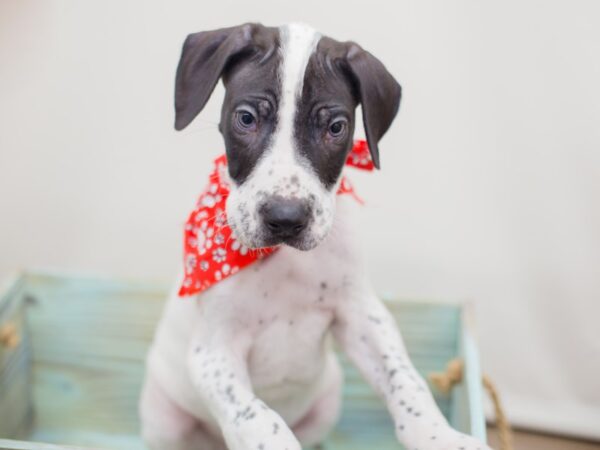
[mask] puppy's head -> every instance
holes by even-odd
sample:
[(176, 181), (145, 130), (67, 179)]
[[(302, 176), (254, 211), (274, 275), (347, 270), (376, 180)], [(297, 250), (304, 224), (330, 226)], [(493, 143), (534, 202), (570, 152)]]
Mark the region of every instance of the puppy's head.
[(226, 90), (219, 127), (225, 142), (231, 186), (226, 208), (229, 224), (240, 242), (251, 248), (271, 246), (283, 243), (302, 250), (314, 248), (326, 237), (333, 223), (336, 193), (342, 169), (352, 145), (356, 105), (362, 104), (365, 131), (373, 162), (379, 167), (378, 142), (389, 127), (399, 107), (401, 88), (379, 60), (353, 42), (339, 42), (320, 35), (307, 26), (295, 25), (271, 28), (256, 24), (245, 25), (189, 35), (184, 44), (176, 79), (176, 130), (184, 129), (203, 108), (219, 79), (223, 80)]

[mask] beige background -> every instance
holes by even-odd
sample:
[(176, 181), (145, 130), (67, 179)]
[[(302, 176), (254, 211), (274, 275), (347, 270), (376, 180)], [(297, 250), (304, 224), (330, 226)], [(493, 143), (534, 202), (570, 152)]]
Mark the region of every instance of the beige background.
[(203, 185), (212, 158), (224, 149), (216, 128), (221, 87), (201, 117), (184, 134), (173, 131), (172, 97), (174, 70), (185, 33), (251, 21), (273, 24), (303, 20), (335, 38), (356, 40), (383, 60), (405, 88), (401, 114), (381, 145), (383, 170), (375, 175), (352, 175), (369, 204), (360, 217), (374, 280), (382, 293), (405, 297), (469, 299), (476, 303), (484, 366), (498, 381), (513, 421), (518, 424), (600, 438), (600, 205), (600, 3), (596, 1), (408, 2), (282, 1), (58, 1), (2, 0), (0, 8), (0, 275), (21, 267), (45, 267), (141, 278), (172, 279), (179, 267), (181, 224)]

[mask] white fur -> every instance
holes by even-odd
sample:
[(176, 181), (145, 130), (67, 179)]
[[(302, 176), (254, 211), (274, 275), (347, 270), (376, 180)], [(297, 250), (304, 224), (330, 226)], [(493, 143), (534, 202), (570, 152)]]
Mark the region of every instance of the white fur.
[[(148, 373), (141, 401), (142, 433), (151, 450), (298, 450), (321, 441), (337, 420), (342, 379), (339, 366), (328, 341), (332, 335), (384, 400), (392, 416), (399, 440), (409, 449), (434, 450), (481, 450), (490, 448), (450, 428), (437, 407), (425, 383), (413, 368), (393, 319), (373, 291), (365, 275), (359, 254), (354, 248), (355, 238), (348, 226), (346, 204), (350, 199), (336, 198), (335, 189), (326, 191), (294, 148), (293, 123), (297, 98), (301, 90), (306, 63), (320, 37), (308, 27), (294, 25), (282, 29), (284, 60), (282, 72), (284, 92), (279, 119), (281, 125), (268, 150), (240, 189), (233, 186), (227, 202), (227, 210), (233, 227), (239, 227), (243, 208), (256, 215), (256, 203), (261, 191), (304, 197), (314, 195), (324, 221), (313, 224), (310, 246), (321, 244), (308, 253), (284, 246), (272, 255), (214, 286), (195, 299), (181, 299), (174, 292), (167, 304), (148, 357)], [(258, 221), (256, 217), (251, 231), (235, 230), (247, 245), (261, 241)], [(334, 231), (329, 234), (337, 202)]]
[[(260, 247), (265, 246), (259, 214), (259, 205), (264, 199), (264, 193), (274, 194), (311, 201), (313, 216), (301, 247), (306, 250), (313, 248), (325, 238), (332, 224), (335, 210), (335, 196), (337, 186), (327, 190), (316, 176), (308, 161), (304, 160), (298, 151), (294, 137), (294, 124), (297, 102), (301, 95), (306, 65), (320, 38), (320, 34), (308, 26), (295, 24), (280, 28), (282, 61), (280, 73), (282, 92), (278, 112), (278, 128), (271, 141), (271, 147), (266, 150), (251, 174), (240, 187), (231, 182), (231, 191), (227, 204), (228, 221), (236, 237), (248, 247)], [(249, 226), (243, 226), (244, 218), (249, 218)]]

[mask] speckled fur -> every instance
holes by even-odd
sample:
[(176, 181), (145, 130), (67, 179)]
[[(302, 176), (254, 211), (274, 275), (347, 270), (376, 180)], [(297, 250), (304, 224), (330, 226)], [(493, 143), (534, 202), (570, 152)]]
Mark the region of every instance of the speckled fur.
[[(249, 239), (259, 231), (250, 205), (265, 192), (280, 188), (296, 195), (314, 196), (314, 249), (308, 252), (285, 246), (276, 253), (216, 285), (195, 299), (181, 299), (174, 292), (167, 304), (148, 357), (148, 372), (141, 403), (142, 434), (151, 450), (298, 450), (320, 442), (335, 424), (339, 413), (342, 374), (329, 342), (333, 336), (367, 380), (380, 394), (392, 416), (398, 440), (409, 450), (489, 450), (487, 446), (452, 429), (439, 411), (425, 383), (413, 368), (393, 318), (375, 294), (366, 276), (348, 219), (349, 200), (326, 191), (294, 153), (290, 125), (282, 127), (273, 141), (279, 144), (259, 162), (247, 181), (245, 193), (234, 191), (228, 201), (228, 213), (234, 217), (235, 228)], [(293, 95), (288, 91), (281, 120), (293, 120)], [(307, 28), (291, 30), (303, 34), (298, 40), (315, 47)], [(296, 54), (299, 75), (310, 48)], [(297, 82), (283, 83), (297, 93)], [(281, 176), (272, 178), (275, 167)]]

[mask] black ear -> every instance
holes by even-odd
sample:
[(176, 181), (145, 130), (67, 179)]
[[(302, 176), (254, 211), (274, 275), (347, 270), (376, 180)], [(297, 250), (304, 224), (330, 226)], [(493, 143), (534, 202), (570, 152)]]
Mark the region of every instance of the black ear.
[(398, 111), (401, 97), (401, 87), (398, 83), (379, 60), (356, 44), (351, 43), (346, 58), (351, 74), (355, 81), (360, 102), (362, 106), (364, 126), (368, 144), (373, 162), (376, 168), (380, 169), (380, 163), (378, 147), (378, 143), (382, 136), (386, 133)]
[(176, 116), (175, 123), (175, 129), (181, 130), (191, 123), (205, 106), (217, 83), (229, 62), (247, 52), (251, 53), (253, 49), (253, 33), (261, 25), (253, 24), (245, 24), (240, 26), (190, 34), (185, 40), (176, 74), (175, 103)]

